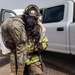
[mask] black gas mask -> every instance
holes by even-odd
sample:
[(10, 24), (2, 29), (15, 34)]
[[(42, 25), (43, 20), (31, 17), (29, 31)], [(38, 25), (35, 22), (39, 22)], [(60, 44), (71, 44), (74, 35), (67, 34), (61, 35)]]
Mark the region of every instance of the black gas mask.
[(25, 26), (26, 31), (32, 31), (37, 24), (37, 18), (36, 18), (32, 16), (27, 16), (25, 22), (26, 25)]

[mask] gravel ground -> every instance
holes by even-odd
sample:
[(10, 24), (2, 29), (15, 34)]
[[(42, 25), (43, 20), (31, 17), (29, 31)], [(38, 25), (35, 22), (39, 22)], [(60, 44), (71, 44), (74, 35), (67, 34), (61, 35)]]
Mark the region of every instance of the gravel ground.
[[(9, 54), (5, 56), (1, 54), (1, 49), (0, 52), (0, 75), (10, 75), (11, 72), (9, 58)], [(44, 62), (46, 67), (43, 75), (70, 75), (66, 73), (65, 74), (62, 70), (61, 72), (60, 69), (50, 65), (49, 63), (45, 62)]]

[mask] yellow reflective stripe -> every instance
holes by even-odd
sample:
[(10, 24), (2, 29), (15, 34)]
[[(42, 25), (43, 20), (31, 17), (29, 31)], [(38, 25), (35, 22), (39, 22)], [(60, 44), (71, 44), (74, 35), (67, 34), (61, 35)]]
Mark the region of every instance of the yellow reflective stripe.
[(48, 38), (45, 36), (42, 41), (43, 42), (48, 42)]
[(42, 41), (43, 50), (47, 48), (48, 44), (48, 38), (45, 36)]
[(28, 59), (26, 60), (26, 64), (29, 65), (34, 63), (38, 61), (39, 61), (39, 57), (37, 56), (34, 57), (30, 59), (32, 60)]
[(34, 48), (33, 44), (31, 47), (31, 45), (27, 45), (27, 48), (25, 49), (29, 50), (33, 50)]
[(31, 60), (34, 60), (40, 58), (38, 56), (34, 56)]
[(46, 49), (47, 46), (46, 43), (42, 43), (43, 49)]
[(28, 9), (29, 8), (26, 8), (26, 12)]
[(32, 64), (40, 60), (38, 59), (33, 61), (32, 60), (30, 61), (27, 60), (26, 63), (28, 65)]
[(25, 63), (28, 65), (29, 65), (39, 61), (39, 59), (36, 60), (27, 62)]

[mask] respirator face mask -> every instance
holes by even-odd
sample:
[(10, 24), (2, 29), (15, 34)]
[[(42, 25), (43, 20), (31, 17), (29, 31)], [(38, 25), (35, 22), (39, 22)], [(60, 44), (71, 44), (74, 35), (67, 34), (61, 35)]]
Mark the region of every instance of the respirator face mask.
[(37, 21), (38, 20), (34, 17), (32, 16), (30, 16), (26, 18), (26, 30), (29, 31), (33, 30), (36, 25)]

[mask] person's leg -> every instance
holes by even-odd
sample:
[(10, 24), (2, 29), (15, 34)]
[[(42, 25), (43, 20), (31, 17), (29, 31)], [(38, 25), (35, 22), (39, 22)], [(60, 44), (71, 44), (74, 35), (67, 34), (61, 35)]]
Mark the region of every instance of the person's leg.
[(11, 75), (16, 75), (16, 66), (15, 55), (15, 51), (14, 51), (10, 53), (10, 59), (11, 71)]
[[(26, 54), (26, 50), (22, 51), (22, 52), (14, 50), (13, 49), (10, 55), (10, 59), (11, 69), (11, 75), (13, 73), (15, 75), (23, 75), (24, 71), (25, 64)], [(21, 46), (22, 46), (22, 45), (21, 44)], [(17, 54), (17, 52), (18, 52), (18, 53)], [(20, 52), (20, 53), (19, 54), (19, 52)]]
[(43, 68), (41, 64), (41, 62), (37, 62), (28, 66), (28, 70), (30, 74), (31, 75), (43, 75)]
[(20, 53), (17, 53), (17, 75), (24, 75), (24, 71), (25, 63), (25, 59), (26, 55), (24, 55), (24, 52), (26, 51), (24, 51)]

